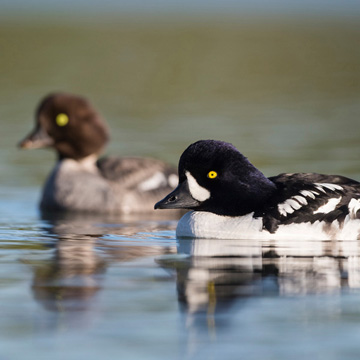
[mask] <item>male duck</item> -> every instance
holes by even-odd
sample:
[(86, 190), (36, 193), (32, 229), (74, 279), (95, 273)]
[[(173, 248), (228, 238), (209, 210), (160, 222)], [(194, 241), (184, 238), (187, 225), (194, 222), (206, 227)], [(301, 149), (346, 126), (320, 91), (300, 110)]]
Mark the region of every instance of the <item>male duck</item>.
[(164, 196), (176, 186), (178, 179), (176, 169), (161, 161), (149, 158), (126, 157), (122, 158), (103, 158), (99, 160), (98, 157), (109, 138), (108, 130), (101, 116), (85, 98), (64, 93), (57, 93), (46, 96), (41, 102), (36, 111), (36, 128), (18, 145), (23, 148), (34, 148), (53, 147), (58, 153), (58, 162), (48, 178), (44, 188), (40, 205), (42, 210), (57, 211), (83, 211), (101, 213), (118, 213), (122, 214), (148, 212), (153, 211), (153, 204), (160, 196)]
[(310, 173), (284, 174), (267, 178), (257, 169), (232, 144), (213, 140), (201, 140), (190, 145), (181, 156), (179, 163), (179, 184), (176, 189), (155, 205), (155, 209), (174, 209), (181, 208), (195, 210), (185, 214), (177, 224), (177, 237), (244, 239), (289, 239), (352, 240), (360, 238), (360, 182), (341, 176)]

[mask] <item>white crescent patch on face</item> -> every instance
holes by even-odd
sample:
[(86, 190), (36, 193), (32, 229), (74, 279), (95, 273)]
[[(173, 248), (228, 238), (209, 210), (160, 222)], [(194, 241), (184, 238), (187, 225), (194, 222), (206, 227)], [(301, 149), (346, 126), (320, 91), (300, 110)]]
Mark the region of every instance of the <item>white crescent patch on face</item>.
[(203, 187), (198, 184), (196, 180), (190, 173), (191, 172), (186, 171), (185, 175), (186, 175), (188, 183), (189, 190), (192, 197), (196, 200), (202, 202), (210, 198), (210, 191)]

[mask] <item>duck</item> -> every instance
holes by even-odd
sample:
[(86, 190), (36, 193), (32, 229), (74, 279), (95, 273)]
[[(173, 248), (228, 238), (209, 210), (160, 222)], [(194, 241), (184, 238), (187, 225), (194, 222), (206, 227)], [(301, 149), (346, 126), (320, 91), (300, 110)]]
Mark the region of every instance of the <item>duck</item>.
[(153, 212), (153, 204), (160, 196), (164, 196), (178, 184), (178, 178), (176, 168), (158, 159), (143, 157), (99, 157), (109, 139), (109, 130), (102, 116), (85, 97), (67, 93), (56, 92), (45, 96), (40, 102), (35, 113), (35, 128), (19, 143), (19, 147), (24, 149), (45, 148), (53, 148), (57, 154), (57, 161), (46, 181), (42, 193), (40, 203), (40, 210), (47, 212), (65, 212), (69, 211), (110, 214), (135, 214), (149, 212)]
[(181, 238), (227, 239), (292, 240), (358, 240), (360, 236), (360, 182), (343, 176), (312, 173), (284, 173), (268, 178), (259, 170), (232, 144), (216, 140), (199, 140), (189, 146), (180, 157), (178, 169), (179, 179), (178, 186), (164, 198), (155, 204), (155, 209), (190, 209), (179, 221), (176, 230), (176, 237)]

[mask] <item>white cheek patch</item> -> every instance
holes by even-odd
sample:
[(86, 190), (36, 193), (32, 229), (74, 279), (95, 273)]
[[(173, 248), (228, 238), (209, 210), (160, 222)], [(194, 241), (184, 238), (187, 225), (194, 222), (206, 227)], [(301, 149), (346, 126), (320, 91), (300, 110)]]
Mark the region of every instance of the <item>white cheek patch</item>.
[(187, 171), (185, 174), (187, 178), (189, 190), (192, 197), (196, 200), (202, 202), (210, 198), (210, 191), (209, 191), (205, 188), (199, 185), (194, 177)]

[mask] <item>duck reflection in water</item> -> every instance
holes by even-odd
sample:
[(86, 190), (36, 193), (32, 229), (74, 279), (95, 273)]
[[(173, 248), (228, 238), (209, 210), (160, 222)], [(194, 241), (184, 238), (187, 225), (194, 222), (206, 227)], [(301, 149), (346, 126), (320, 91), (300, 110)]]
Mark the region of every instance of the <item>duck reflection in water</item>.
[(106, 268), (106, 261), (95, 249), (95, 245), (97, 238), (96, 234), (86, 233), (80, 235), (68, 230), (73, 230), (74, 222), (69, 223), (59, 219), (51, 224), (48, 230), (50, 234), (56, 238), (55, 249), (53, 257), (47, 260), (34, 264), (34, 276), (32, 288), (35, 298), (38, 301), (47, 309), (53, 311), (73, 311), (86, 310), (89, 306), (94, 295), (101, 289), (101, 285)]
[(178, 253), (184, 256), (158, 259), (159, 265), (176, 271), (178, 300), (187, 317), (186, 323), (191, 326), (200, 325), (215, 328), (219, 319), (224, 326), (224, 318), (230, 322), (235, 313), (230, 317), (215, 316), (229, 311), (230, 307), (245, 305), (244, 301), (254, 297), (283, 296), (299, 296), (319, 294), (334, 294), (349, 289), (360, 288), (360, 276), (359, 243), (355, 241), (263, 241), (195, 239), (178, 239)]
[[(153, 221), (142, 221), (136, 216), (122, 218), (104, 215), (79, 214), (71, 213), (48, 213), (43, 215), (43, 223), (48, 237), (55, 239), (54, 245), (55, 251), (50, 259), (27, 262), (32, 266), (34, 274), (32, 288), (35, 299), (46, 309), (60, 314), (69, 313), (66, 323), (72, 323), (77, 327), (84, 323), (86, 327), (98, 312), (100, 306), (96, 300), (96, 296), (103, 287), (107, 267), (110, 262), (124, 262), (151, 255), (156, 256), (176, 252), (175, 246), (141, 246), (131, 245), (131, 237), (140, 232), (151, 232), (155, 226), (157, 230), (168, 230), (174, 227), (173, 221), (165, 221), (161, 223)], [(119, 241), (118, 237), (124, 238), (124, 242)], [(117, 237), (115, 241), (111, 239), (113, 235)]]

